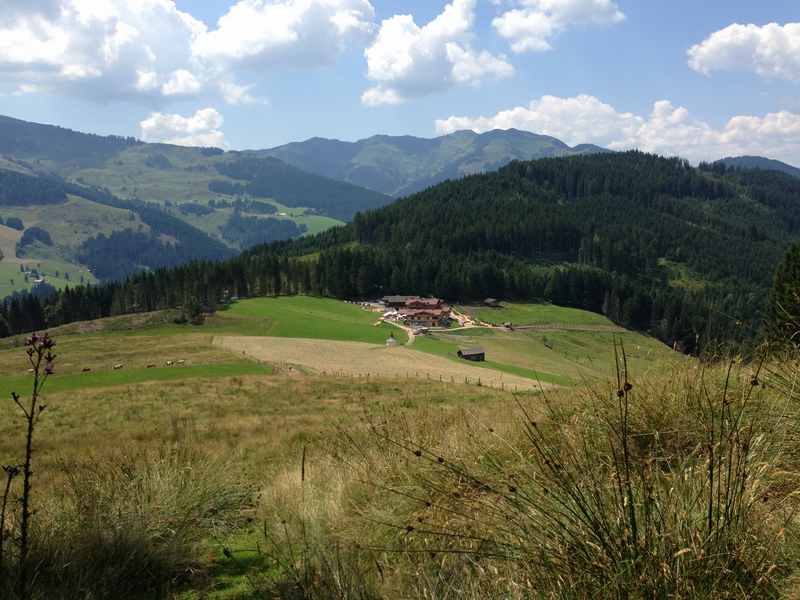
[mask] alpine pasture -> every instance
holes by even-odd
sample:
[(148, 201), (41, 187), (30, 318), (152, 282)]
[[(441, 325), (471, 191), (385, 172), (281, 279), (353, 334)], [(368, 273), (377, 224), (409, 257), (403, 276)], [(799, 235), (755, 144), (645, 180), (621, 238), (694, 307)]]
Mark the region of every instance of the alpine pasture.
[[(589, 379), (600, 386), (614, 372), (614, 341), (629, 349), (632, 374), (641, 369), (668, 371), (685, 360), (650, 338), (610, 326), (599, 317), (544, 305), (514, 305), (503, 309), (547, 324), (546, 328), (510, 331), (494, 326), (444, 329), (410, 339), (403, 328), (379, 321), (381, 313), (336, 300), (297, 296), (239, 300), (207, 317), (202, 325), (175, 324), (176, 311), (165, 311), (72, 324), (50, 331), (57, 341), (57, 368), (45, 386), (46, 411), (37, 433), (37, 486), (40, 526), (58, 533), (41, 564), (65, 564), (41, 573), (42, 586), (68, 594), (86, 584), (75, 578), (92, 576), (91, 590), (100, 597), (120, 591), (130, 597), (168, 597), (227, 600), (268, 596), (284, 585), (294, 586), (290, 565), (275, 563), (274, 549), (295, 545), (301, 520), (308, 526), (306, 544), (322, 542), (331, 534), (346, 543), (378, 533), (340, 529), (335, 524), (364, 493), (361, 475), (334, 457), (352, 454), (343, 446), (371, 438), (375, 423), (404, 423), (431, 441), (453, 450), (466, 449), (461, 423), (485, 424), (496, 432), (511, 428), (521, 401), (537, 412), (549, 394), (583, 386)], [(24, 393), (31, 385), (22, 338), (8, 338), (0, 348), (0, 394)], [(0, 456), (11, 456), (24, 441), (12, 402), (0, 404)], [(114, 554), (122, 543), (163, 566), (154, 569), (132, 559), (121, 566)], [(455, 352), (464, 345), (482, 345), (488, 354), (485, 364), (459, 360)], [(91, 528), (103, 541), (85, 539), (87, 518), (99, 519)], [(390, 454), (374, 455), (386, 471)], [(385, 341), (392, 334), (399, 346), (386, 348)], [(282, 536), (292, 537), (272, 546)]]

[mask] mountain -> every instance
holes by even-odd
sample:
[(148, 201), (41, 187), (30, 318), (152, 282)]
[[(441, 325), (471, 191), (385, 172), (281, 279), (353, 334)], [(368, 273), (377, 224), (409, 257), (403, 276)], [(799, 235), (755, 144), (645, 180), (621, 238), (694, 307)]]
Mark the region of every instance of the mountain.
[[(98, 303), (82, 302), (80, 295), (70, 298), (83, 319), (108, 314), (173, 307), (189, 296), (211, 305), (230, 295), (241, 296), (303, 293), (340, 298), (371, 298), (394, 293), (438, 296), (459, 304), (491, 297), (525, 301), (540, 300), (602, 313), (621, 325), (643, 331), (688, 351), (699, 351), (717, 341), (742, 343), (755, 339), (776, 266), (790, 244), (800, 238), (800, 181), (780, 172), (756, 170), (719, 170), (710, 165), (695, 169), (686, 161), (627, 151), (515, 162), (497, 171), (443, 183), (379, 209), (360, 214), (350, 224), (294, 240), (258, 246), (222, 264), (195, 263), (135, 278), (120, 286), (97, 288)], [(55, 325), (78, 317), (62, 308), (58, 296), (43, 307)]]
[(740, 156), (736, 157), (727, 157), (715, 162), (715, 164), (722, 164), (727, 167), (731, 167), (745, 169), (756, 169), (778, 171), (800, 178), (800, 168), (795, 167), (786, 163), (777, 160), (756, 156)]
[(583, 144), (573, 148), (553, 137), (511, 129), (492, 131), (480, 134), (470, 131), (461, 131), (431, 139), (408, 136), (393, 136), (379, 135), (355, 142), (345, 142), (322, 138), (315, 138), (255, 152), (259, 156), (272, 156), (304, 170), (351, 183), (397, 197), (419, 191), (448, 179), (455, 179), (468, 175), (497, 169), (512, 161), (606, 152), (610, 151), (591, 144)]
[(82, 283), (91, 283), (98, 279), (119, 279), (141, 270), (176, 266), (192, 259), (220, 260), (234, 256), (234, 251), (226, 245), (153, 204), (120, 199), (103, 190), (68, 182), (58, 176), (0, 168), (0, 290), (4, 296), (15, 291), (32, 288), (31, 279), (60, 287)]
[[(393, 199), (377, 192), (301, 170), (272, 157), (260, 157), (213, 148), (195, 148), (145, 143), (133, 138), (96, 135), (0, 116), (0, 254), (0, 299), (15, 291), (28, 289), (43, 276), (59, 288), (76, 281), (119, 278), (140, 269), (170, 266), (195, 258), (222, 258), (252, 246), (318, 232), (352, 219), (357, 212), (386, 205)], [(44, 236), (26, 236), (22, 246), (24, 231), (3, 225), (9, 219), (46, 232), (52, 244), (43, 244)]]

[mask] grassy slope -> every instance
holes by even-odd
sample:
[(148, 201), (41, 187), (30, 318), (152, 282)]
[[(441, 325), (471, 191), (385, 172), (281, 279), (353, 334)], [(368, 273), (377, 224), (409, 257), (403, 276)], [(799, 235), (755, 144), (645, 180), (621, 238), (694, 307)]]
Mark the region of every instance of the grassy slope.
[(407, 339), (405, 333), (392, 326), (382, 324), (376, 327), (379, 315), (362, 309), (357, 306), (329, 299), (295, 296), (296, 297), (263, 298), (241, 301), (219, 315), (218, 320), (208, 324), (215, 330), (244, 335), (258, 335), (280, 337), (315, 338), (342, 341), (353, 341), (383, 344), (392, 332), (403, 344)]
[[(212, 181), (236, 181), (220, 174), (215, 166), (229, 158), (222, 156), (204, 156), (198, 149), (159, 146), (139, 146), (128, 148), (109, 160), (101, 167), (85, 169), (69, 174), (75, 180), (105, 187), (120, 197), (140, 199), (163, 204), (170, 202), (174, 204), (191, 203), (207, 204), (211, 200), (232, 201), (231, 197), (209, 191), (208, 184)], [(309, 233), (316, 233), (343, 223), (339, 220), (312, 214), (303, 208), (289, 208), (272, 199), (258, 199), (271, 203), (286, 216), (270, 215), (275, 217), (294, 221), (300, 225), (306, 225)], [(221, 209), (209, 215), (200, 216), (184, 214), (176, 209), (173, 214), (220, 240), (218, 228), (228, 219), (232, 209)], [(166, 169), (149, 166), (145, 162), (154, 155), (164, 155), (173, 167)]]
[[(24, 264), (45, 274), (47, 283), (58, 288), (81, 283), (81, 276), (86, 283), (96, 282), (95, 278), (76, 260), (76, 253), (79, 246), (87, 239), (101, 233), (106, 235), (129, 228), (147, 230), (147, 226), (131, 211), (104, 206), (78, 197), (70, 196), (64, 204), (23, 207), (0, 207), (0, 216), (21, 218), (26, 228), (38, 226), (48, 230), (54, 243), (51, 248), (39, 244), (28, 249), (24, 257), (16, 258), (15, 245), (22, 233), (0, 225), (0, 247), (5, 257), (0, 263), (0, 299), (14, 292), (30, 289), (33, 282), (25, 282), (19, 271), (20, 264)], [(69, 273), (69, 280), (65, 278), (65, 273)]]
[[(179, 380), (230, 378), (235, 376), (256, 375), (266, 375), (272, 372), (270, 367), (249, 361), (232, 361), (227, 363), (194, 365), (189, 367), (167, 367), (127, 369), (116, 371), (106, 371), (94, 373), (55, 376), (46, 384), (47, 393), (73, 392), (87, 389), (129, 385), (150, 382), (163, 382)], [(0, 396), (9, 396), (12, 391), (20, 392), (29, 388), (31, 384), (31, 376), (5, 376), (0, 383)]]
[[(198, 327), (170, 325), (170, 314), (154, 313), (65, 326), (53, 332), (58, 339), (57, 375), (47, 384), (46, 401), (49, 407), (40, 425), (37, 459), (39, 491), (46, 496), (60, 484), (57, 465), (91, 456), (112, 456), (122, 448), (129, 453), (188, 443), (211, 456), (229, 456), (237, 475), (266, 489), (265, 505), (256, 507), (257, 515), (272, 516), (272, 496), (293, 493), (299, 455), (308, 451), (307, 477), (320, 477), (319, 459), (336, 446), (335, 424), (352, 431), (364, 415), (408, 414), (415, 419), (467, 409), (471, 418), (482, 418), (494, 425), (510, 417), (510, 394), (486, 388), (410, 380), (354, 380), (340, 377), (288, 376), (211, 347), (211, 337), (218, 333), (311, 337), (383, 342), (386, 332), (373, 325), (376, 316), (352, 305), (325, 299), (293, 297), (243, 300)], [(435, 353), (451, 353), (458, 343), (477, 341), (498, 358), (487, 366), (556, 383), (568, 383), (572, 375), (560, 369), (573, 364), (568, 353), (578, 349), (606, 357), (598, 372), (612, 364), (610, 334), (603, 332), (548, 332), (559, 358), (550, 363), (540, 359), (548, 353), (535, 347), (542, 332), (507, 334), (495, 330), (480, 329), (417, 339), (417, 349)], [(259, 517), (230, 538), (210, 540), (206, 560), (218, 561), (198, 591), (180, 597), (231, 600), (249, 592), (248, 568), (266, 569), (263, 559), (242, 550), (264, 543), (260, 521)], [(0, 394), (6, 396), (12, 386), (24, 391), (28, 382), (23, 348), (6, 339), (0, 351)], [(16, 456), (22, 441), (10, 402), (0, 404), (0, 457)], [(591, 321), (592, 315), (577, 315), (564, 308), (563, 319)], [(222, 558), (222, 544), (237, 551), (235, 562)], [(165, 360), (186, 359), (186, 366), (166, 368)], [(662, 347), (654, 351), (653, 361), (672, 356)], [(622, 334), (629, 346), (643, 336)], [(548, 308), (548, 320), (559, 316), (557, 307)], [(121, 372), (111, 369), (116, 361), (126, 364)], [(498, 352), (505, 347), (509, 354), (501, 362)], [(93, 372), (80, 373), (87, 365)]]
[(497, 324), (510, 321), (517, 326), (529, 325), (536, 328), (507, 331), (500, 329), (478, 328), (436, 333), (432, 336), (418, 339), (415, 343), (416, 349), (453, 358), (459, 347), (480, 346), (486, 351), (486, 366), (546, 382), (564, 385), (580, 383), (588, 379), (607, 377), (614, 369), (613, 345), (616, 339), (624, 344), (632, 373), (642, 375), (681, 358), (660, 342), (647, 336), (617, 327), (602, 315), (581, 310), (544, 304), (504, 304), (502, 309), (463, 306), (461, 310), (486, 322)]
[[(55, 335), (65, 338), (71, 360), (59, 370), (61, 375), (76, 375), (63, 389), (108, 384), (127, 383), (123, 374), (105, 375), (115, 363), (124, 363), (132, 382), (161, 379), (159, 369), (145, 369), (150, 363), (162, 367), (165, 361), (184, 359), (189, 367), (235, 362), (236, 357), (211, 345), (214, 335), (239, 335), (349, 341), (383, 344), (391, 333), (403, 344), (408, 340), (405, 332), (387, 324), (376, 325), (378, 315), (351, 304), (329, 299), (298, 296), (243, 300), (207, 319), (204, 325), (197, 327), (172, 324), (171, 315), (158, 313), (111, 319), (89, 324), (74, 324), (55, 331)], [(527, 313), (532, 320), (556, 326), (544, 329), (508, 331), (484, 328), (440, 332), (427, 336), (418, 336), (411, 349), (421, 353), (420, 362), (424, 362), (424, 353), (435, 354), (474, 368), (479, 378), (481, 369), (493, 369), (534, 380), (561, 385), (576, 385), (588, 380), (607, 377), (614, 371), (613, 345), (616, 339), (624, 343), (632, 374), (640, 376), (682, 359), (658, 341), (643, 335), (618, 328), (612, 331), (592, 329), (609, 324), (602, 316), (566, 308), (537, 305), (514, 305), (515, 314)], [(485, 363), (462, 362), (455, 356), (459, 347), (481, 345), (488, 354)], [(10, 351), (0, 353), (0, 375), (18, 375), (25, 367), (24, 363), (6, 364), (3, 359)], [(92, 368), (92, 374), (81, 374), (83, 367)], [(569, 325), (578, 329), (559, 329), (558, 324)], [(193, 371), (190, 376), (201, 375), (201, 371)]]
[(527, 304), (503, 303), (502, 308), (474, 307), (460, 307), (460, 310), (485, 322), (498, 325), (511, 321), (515, 326), (528, 325), (560, 324), (571, 325), (604, 325), (613, 326), (612, 322), (602, 315), (583, 310), (557, 306), (548, 304)]
[[(538, 370), (524, 366), (503, 363), (490, 359), (491, 353), (485, 362), (472, 363), (463, 360), (462, 363), (479, 367), (494, 369), (545, 383), (551, 383), (559, 385), (568, 385), (572, 383), (570, 379), (562, 375)], [(433, 354), (458, 361), (456, 354), (460, 345), (448, 341), (438, 336), (422, 337), (415, 340), (414, 348), (422, 352)]]

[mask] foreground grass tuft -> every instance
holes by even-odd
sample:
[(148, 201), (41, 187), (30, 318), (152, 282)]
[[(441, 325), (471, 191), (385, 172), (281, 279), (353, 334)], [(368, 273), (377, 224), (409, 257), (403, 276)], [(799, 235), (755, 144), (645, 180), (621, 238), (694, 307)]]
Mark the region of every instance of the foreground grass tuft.
[(187, 448), (173, 448), (154, 453), (98, 457), (62, 464), (63, 487), (52, 492), (38, 507), (31, 544), (30, 563), (36, 568), (34, 597), (61, 600), (116, 598), (162, 598), (189, 580), (202, 568), (203, 547), (209, 538), (227, 534), (240, 518), (242, 509), (250, 502), (252, 489), (242, 483), (237, 471), (224, 461), (206, 458)]
[(780, 388), (764, 386), (755, 367), (730, 364), (722, 367), (685, 369), (668, 380), (633, 382), (621, 365), (619, 381), (607, 390), (549, 398), (519, 399), (517, 419), (507, 420), (483, 412), (412, 419), (394, 416), (369, 420), (369, 435), (345, 434), (321, 481), (303, 486), (304, 505), (337, 495), (335, 511), (294, 510), (297, 534), (311, 530), (332, 546), (356, 545), (371, 552), (372, 562), (350, 563), (386, 597), (441, 598), (762, 598), (779, 597), (798, 569), (797, 527), (798, 455), (792, 408)]

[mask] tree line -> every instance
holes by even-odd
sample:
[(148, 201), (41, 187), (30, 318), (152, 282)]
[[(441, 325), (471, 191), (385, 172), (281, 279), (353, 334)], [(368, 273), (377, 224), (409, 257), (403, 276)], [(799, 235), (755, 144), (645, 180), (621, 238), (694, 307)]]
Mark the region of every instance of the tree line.
[(20, 307), (3, 309), (8, 331), (24, 331), (38, 315), (46, 325), (132, 312), (179, 306), (191, 299), (211, 307), (231, 297), (304, 293), (339, 298), (361, 298), (393, 293), (436, 295), (458, 303), (490, 297), (529, 301), (539, 300), (601, 312), (619, 324), (645, 331), (691, 352), (714, 341), (745, 342), (754, 340), (766, 310), (774, 271), (792, 240), (800, 210), (788, 200), (797, 191), (782, 173), (721, 172), (694, 168), (684, 161), (630, 152), (515, 162), (496, 172), (443, 183), (381, 209), (358, 214), (352, 224), (300, 239), (259, 246), (227, 261), (198, 261), (172, 268), (137, 273), (123, 282), (68, 290), (43, 301), (24, 318)]

